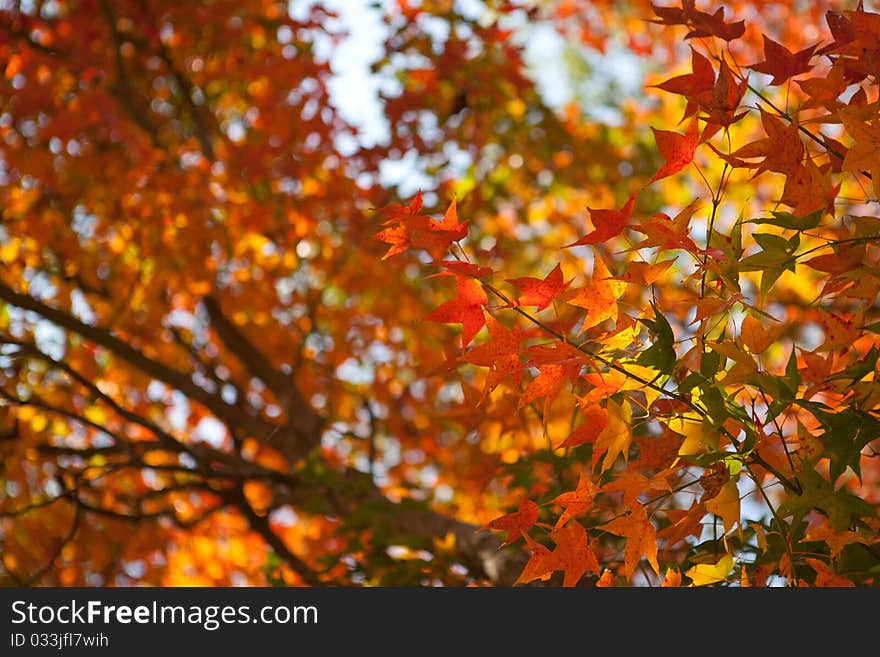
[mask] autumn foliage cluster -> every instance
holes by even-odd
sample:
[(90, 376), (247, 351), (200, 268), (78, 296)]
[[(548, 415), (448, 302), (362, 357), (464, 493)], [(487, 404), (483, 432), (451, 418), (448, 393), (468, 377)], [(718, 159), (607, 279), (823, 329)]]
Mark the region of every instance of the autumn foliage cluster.
[[(850, 3), (693, 2), (670, 5), (593, 1), (455, 3), (441, 0), (388, 3), (380, 11), (385, 40), (371, 67), (386, 134), (370, 136), (337, 106), (330, 55), (343, 37), (331, 8), (262, 0), (199, 2), (68, 0), (0, 3), (0, 59), (6, 63), (0, 105), (0, 581), (7, 585), (244, 584), (266, 585), (873, 586), (880, 584), (880, 337), (880, 117), (880, 15)], [(548, 32), (567, 49), (570, 98), (555, 105), (541, 88), (542, 65), (529, 60), (529, 40)], [(646, 78), (635, 95), (576, 93), (577, 85), (634, 61)], [(389, 164), (403, 162), (417, 184), (388, 176)]]

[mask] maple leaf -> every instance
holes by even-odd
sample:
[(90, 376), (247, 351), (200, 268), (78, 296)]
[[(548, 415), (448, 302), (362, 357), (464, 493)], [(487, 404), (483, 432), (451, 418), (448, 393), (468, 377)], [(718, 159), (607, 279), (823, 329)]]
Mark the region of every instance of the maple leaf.
[(677, 570), (673, 570), (672, 568), (668, 568), (664, 577), (664, 579), (661, 585), (661, 588), (674, 587), (681, 587), (681, 573)]
[(700, 480), (700, 484), (704, 491), (701, 502), (705, 502), (717, 496), (721, 490), (722, 486), (728, 481), (729, 475), (726, 467), (723, 462), (718, 462), (707, 468)]
[(867, 124), (860, 118), (861, 114), (860, 110), (854, 109), (841, 109), (838, 114), (848, 134), (855, 140), (855, 144), (848, 149), (841, 167), (843, 171), (858, 173), (865, 171), (870, 171), (875, 196), (880, 197), (880, 126), (877, 122), (876, 115), (872, 124)]
[(409, 248), (411, 240), (411, 231), (403, 224), (397, 226), (393, 226), (385, 229), (376, 234), (376, 238), (391, 245), (382, 258), (384, 260), (403, 252)]
[(749, 349), (752, 354), (758, 354), (762, 353), (784, 334), (788, 327), (784, 324), (768, 328), (763, 326), (760, 321), (748, 313), (743, 320), (741, 328), (741, 337), (743, 342)]
[[(786, 124), (777, 117), (761, 109), (762, 124), (767, 137), (746, 145), (737, 150), (729, 156), (723, 154), (714, 147), (710, 145), (718, 154), (734, 166), (753, 168), (757, 169), (755, 176), (766, 170), (787, 174), (796, 170), (803, 159), (804, 149), (797, 123)], [(761, 162), (754, 164), (738, 161), (741, 158), (751, 159), (757, 157), (764, 157)]]
[(717, 79), (713, 88), (711, 101), (701, 106), (709, 114), (705, 119), (707, 127), (700, 141), (704, 141), (720, 127), (731, 125), (745, 116), (747, 112), (735, 113), (748, 86), (748, 81), (745, 77), (738, 83), (726, 60), (722, 59)]
[(595, 404), (586, 406), (582, 412), (584, 419), (583, 424), (572, 432), (559, 446), (559, 448), (573, 447), (594, 442), (608, 425), (608, 414), (606, 410), (600, 406)]
[(603, 243), (610, 239), (619, 235), (627, 225), (631, 217), (636, 195), (632, 195), (621, 210), (607, 209), (596, 209), (588, 208), (594, 229), (591, 233), (566, 246), (565, 248), (583, 245), (590, 245)]
[(765, 60), (747, 67), (753, 70), (773, 76), (770, 85), (779, 85), (791, 78), (811, 70), (809, 62), (817, 46), (813, 45), (794, 53), (790, 51), (781, 44), (771, 39), (764, 34), (763, 39)]
[(684, 39), (711, 36), (716, 36), (726, 41), (730, 41), (741, 37), (745, 31), (744, 21), (729, 23), (724, 22), (725, 9), (721, 7), (712, 14), (695, 9), (695, 0), (682, 0), (681, 8), (660, 6), (652, 4), (652, 9), (659, 19), (652, 19), (652, 22), (668, 25), (686, 25), (692, 27)]
[(702, 519), (707, 512), (704, 505), (695, 501), (688, 510), (670, 509), (667, 514), (670, 521), (669, 525), (657, 533), (657, 537), (667, 540), (667, 544), (670, 548), (687, 537), (692, 536), (699, 538), (702, 532)]
[(540, 366), (538, 376), (532, 380), (523, 392), (518, 403), (518, 409), (541, 397), (545, 399), (543, 411), (543, 417), (547, 418), (553, 402), (559, 394), (566, 380), (574, 382), (580, 372), (580, 363), (570, 363), (566, 365), (551, 363)]
[(444, 323), (462, 323), (462, 343), (465, 348), (473, 339), (485, 323), (483, 308), (489, 303), (486, 294), (481, 284), (477, 281), (468, 277), (456, 276), (457, 297), (444, 303), (424, 318), (427, 321), (434, 321)]
[[(632, 463), (631, 467), (639, 471), (649, 471), (655, 469), (667, 467), (676, 459), (682, 442), (682, 436), (664, 427), (663, 433), (659, 436), (646, 435), (635, 438), (639, 453), (638, 460)], [(652, 412), (656, 405), (652, 404)]]
[(515, 583), (526, 583), (538, 578), (547, 579), (552, 572), (559, 570), (564, 572), (563, 586), (574, 587), (588, 570), (598, 573), (599, 567), (595, 554), (589, 546), (585, 530), (579, 523), (573, 522), (567, 526), (553, 530), (549, 536), (557, 546), (551, 551), (545, 547), (527, 538), (533, 551), (532, 556)]
[(699, 133), (696, 119), (692, 119), (684, 135), (674, 132), (652, 128), (658, 148), (665, 162), (650, 180), (649, 184), (678, 172), (692, 162), (696, 148), (699, 142)]
[(564, 511), (560, 516), (556, 524), (556, 529), (565, 524), (570, 519), (579, 517), (583, 515), (592, 508), (593, 500), (599, 489), (591, 480), (588, 475), (581, 473), (576, 489), (572, 491), (560, 494), (552, 500), (552, 503), (557, 504), (563, 507)]
[(602, 493), (607, 493), (623, 492), (623, 503), (626, 508), (636, 504), (640, 496), (648, 491), (651, 486), (651, 480), (642, 474), (628, 469), (601, 487)]
[(515, 306), (535, 306), (538, 311), (545, 308), (557, 297), (568, 288), (572, 280), (564, 282), (561, 267), (558, 263), (551, 272), (543, 279), (531, 277), (524, 277), (506, 280), (519, 289), (522, 295), (515, 301)]
[(534, 525), (538, 517), (538, 507), (533, 501), (523, 498), (521, 500), (517, 511), (501, 516), (490, 521), (485, 527), (496, 530), (507, 531), (508, 533), (503, 542), (502, 547), (512, 543), (522, 536), (528, 539), (528, 532)]
[[(687, 97), (692, 104), (700, 104), (711, 98), (711, 94), (715, 83), (715, 72), (711, 62), (692, 47), (692, 73), (676, 76), (664, 82), (654, 86), (665, 91)], [(691, 115), (686, 112), (685, 116)]]
[(625, 272), (619, 276), (614, 276), (615, 280), (619, 280), (631, 284), (649, 287), (663, 275), (676, 261), (675, 257), (667, 260), (663, 260), (653, 263), (638, 261), (630, 262)]
[(627, 577), (631, 577), (637, 568), (642, 557), (646, 557), (656, 573), (660, 573), (660, 569), (657, 560), (657, 554), (656, 531), (647, 516), (645, 508), (641, 505), (635, 505), (628, 515), (618, 517), (598, 527), (598, 528), (627, 539), (624, 554), (624, 567)]
[(600, 470), (604, 472), (610, 468), (618, 456), (622, 454), (626, 460), (632, 437), (630, 426), (631, 420), (631, 409), (628, 403), (617, 404), (614, 400), (609, 399), (606, 406), (608, 424), (597, 437), (593, 447), (592, 462), (594, 466), (604, 452), (605, 456)]
[(456, 260), (443, 260), (430, 263), (436, 266), (444, 268), (453, 273), (463, 276), (468, 276), (479, 279), (485, 279), (491, 277), (495, 272), (491, 268), (471, 263), (464, 262)]
[(423, 198), (420, 190), (408, 205), (392, 204), (379, 210), (380, 215), (385, 218), (384, 225), (399, 224), (385, 229), (376, 235), (378, 240), (391, 244), (391, 246), (381, 259), (385, 260), (406, 250), (410, 247), (413, 235), (412, 228), (407, 224), (416, 219), (425, 226), (430, 219), (419, 214), (423, 206)]
[(646, 239), (636, 245), (635, 248), (656, 247), (661, 250), (669, 250), (682, 249), (696, 255), (701, 251), (688, 235), (690, 228), (690, 220), (699, 203), (695, 201), (687, 206), (678, 213), (674, 219), (663, 213), (657, 213), (651, 217), (642, 220), (634, 226), (635, 230), (646, 235)]
[(846, 79), (844, 66), (836, 63), (829, 71), (825, 78), (811, 78), (795, 81), (810, 98), (803, 105), (803, 109), (814, 107), (824, 107), (832, 111), (836, 111), (840, 105), (838, 98), (850, 84)]
[(734, 566), (734, 560), (732, 554), (727, 554), (714, 564), (697, 564), (684, 574), (692, 580), (691, 586), (705, 586), (722, 582), (726, 580)]
[(728, 479), (718, 491), (717, 494), (710, 499), (703, 501), (707, 511), (716, 515), (722, 518), (725, 532), (730, 531), (740, 520), (740, 497), (735, 479)]
[(594, 261), (592, 277), (588, 284), (582, 288), (572, 291), (565, 300), (568, 304), (584, 308), (587, 312), (580, 329), (579, 334), (607, 319), (616, 321), (618, 316), (617, 299), (623, 292), (625, 288), (625, 283), (613, 280), (609, 271), (598, 253), (594, 251)]
[(805, 558), (805, 562), (816, 572), (815, 587), (855, 587), (855, 583), (851, 580), (834, 572), (829, 566), (819, 559), (811, 558)]
[(395, 204), (381, 210), (380, 213), (387, 218), (383, 225), (397, 224), (385, 229), (377, 234), (375, 238), (392, 245), (382, 258), (384, 260), (404, 251), (409, 248), (422, 248), (438, 258), (452, 243), (464, 238), (467, 233), (467, 226), (458, 221), (456, 201), (452, 200), (441, 221), (434, 221), (429, 217), (418, 214), (423, 206), (420, 192), (408, 206)]
[(508, 374), (513, 374), (514, 380), (514, 386), (518, 384), (521, 373), (521, 360), (519, 352), (522, 340), (522, 331), (517, 325), (512, 329), (508, 329), (500, 324), (494, 317), (487, 313), (486, 320), (490, 340), (485, 343), (473, 348), (465, 354), (464, 360), (476, 365), (490, 367), (483, 393), (483, 398), (498, 386)]
[(812, 161), (808, 159), (787, 175), (783, 192), (780, 202), (793, 206), (792, 214), (796, 216), (807, 216), (814, 212), (826, 208), (833, 213), (833, 203), (841, 186), (832, 184), (830, 165), (825, 165), (821, 168)]

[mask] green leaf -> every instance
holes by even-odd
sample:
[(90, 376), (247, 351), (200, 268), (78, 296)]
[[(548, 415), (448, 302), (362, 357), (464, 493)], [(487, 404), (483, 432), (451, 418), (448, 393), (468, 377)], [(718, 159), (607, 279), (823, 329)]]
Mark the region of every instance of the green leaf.
[(794, 254), (800, 244), (799, 232), (788, 240), (780, 236), (767, 233), (758, 233), (753, 236), (758, 244), (762, 247), (762, 251), (754, 254), (742, 260), (739, 267), (740, 271), (762, 271), (761, 288), (762, 295), (766, 293), (786, 269), (795, 273), (796, 261)]
[(836, 413), (827, 411), (825, 405), (798, 399), (797, 403), (811, 412), (823, 426), (825, 432), (818, 437), (823, 446), (823, 452), (829, 459), (829, 473), (833, 482), (837, 480), (849, 466), (861, 479), (860, 462), (862, 448), (880, 437), (880, 421), (867, 412), (854, 409), (849, 409)]
[(647, 326), (652, 333), (656, 336), (653, 345), (638, 355), (636, 362), (641, 365), (655, 368), (663, 374), (671, 374), (674, 366), (677, 361), (677, 357), (674, 347), (674, 336), (671, 326), (663, 315), (652, 301), (651, 305), (655, 314), (655, 320), (642, 319), (638, 320)]
[(802, 517), (815, 508), (827, 516), (832, 527), (839, 531), (849, 528), (858, 518), (876, 516), (874, 508), (862, 500), (842, 489), (837, 490), (815, 470), (808, 468), (798, 473), (798, 480), (804, 492), (800, 495), (793, 495), (780, 505), (777, 510), (778, 514), (783, 517), (789, 516)]
[(721, 369), (721, 353), (714, 351), (710, 351), (702, 354), (700, 365), (700, 372), (704, 377), (711, 378)]
[(764, 251), (768, 251), (786, 253), (788, 245), (788, 240), (781, 236), (767, 233), (757, 233), (753, 235), (756, 242), (761, 246)]
[(765, 217), (753, 219), (745, 223), (750, 223), (762, 225), (773, 225), (788, 229), (801, 231), (814, 228), (818, 226), (824, 213), (824, 209), (820, 209), (803, 217), (798, 217), (788, 212), (771, 211), (772, 218)]

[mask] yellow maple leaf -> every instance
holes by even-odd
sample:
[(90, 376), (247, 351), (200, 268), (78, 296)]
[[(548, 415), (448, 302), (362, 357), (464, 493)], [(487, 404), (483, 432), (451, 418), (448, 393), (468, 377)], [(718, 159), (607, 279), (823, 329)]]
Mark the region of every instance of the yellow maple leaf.
[(692, 581), (691, 586), (704, 586), (714, 584), (725, 580), (733, 569), (734, 561), (732, 555), (727, 554), (714, 564), (697, 564), (685, 573)]
[(631, 416), (631, 407), (626, 403), (619, 405), (610, 398), (606, 405), (608, 423), (596, 439), (593, 451), (593, 466), (597, 462), (600, 455), (605, 451), (605, 456), (601, 468), (602, 473), (612, 466), (618, 455), (623, 454), (625, 460), (627, 459), (628, 449), (632, 440), (632, 436), (630, 428)]
[(707, 511), (721, 517), (723, 521), (725, 532), (730, 531), (740, 519), (740, 498), (735, 479), (729, 479), (721, 488), (718, 495), (706, 501), (705, 504)]

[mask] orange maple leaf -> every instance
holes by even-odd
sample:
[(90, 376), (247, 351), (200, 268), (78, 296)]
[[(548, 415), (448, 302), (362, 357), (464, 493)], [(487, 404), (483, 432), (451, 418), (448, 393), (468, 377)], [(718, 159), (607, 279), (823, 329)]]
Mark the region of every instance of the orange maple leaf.
[(580, 329), (580, 334), (608, 319), (616, 322), (618, 314), (617, 299), (624, 291), (626, 284), (620, 281), (613, 280), (609, 271), (598, 253), (594, 252), (594, 264), (591, 280), (582, 288), (575, 290), (565, 299), (566, 303), (580, 307), (585, 308), (587, 312)]
[(677, 260), (673, 257), (672, 259), (664, 260), (653, 263), (638, 261), (628, 262), (626, 271), (619, 276), (613, 278), (627, 283), (649, 287), (663, 275)]
[(461, 323), (463, 348), (467, 346), (473, 339), (485, 323), (483, 308), (489, 303), (481, 283), (471, 278), (456, 275), (457, 297), (444, 303), (424, 318), (427, 321), (433, 321), (445, 323)]
[(819, 587), (855, 587), (854, 582), (847, 578), (834, 572), (829, 566), (819, 559), (811, 558), (805, 558), (806, 563), (812, 567), (816, 574), (816, 577), (814, 586)]
[(626, 544), (624, 552), (624, 568), (627, 576), (631, 577), (644, 555), (655, 571), (659, 574), (659, 566), (657, 560), (657, 547), (655, 530), (648, 518), (645, 508), (637, 504), (628, 515), (619, 517), (598, 527), (608, 532), (626, 538)]
[(535, 306), (538, 311), (545, 308), (558, 296), (568, 288), (572, 280), (564, 282), (561, 267), (558, 263), (555, 268), (543, 279), (531, 277), (524, 277), (506, 280), (519, 289), (522, 294), (514, 305), (521, 306)]
[(690, 228), (690, 221), (699, 203), (695, 201), (684, 208), (672, 219), (664, 213), (657, 213), (651, 217), (643, 219), (634, 226), (635, 230), (646, 235), (646, 239), (634, 246), (638, 249), (649, 247), (656, 247), (661, 250), (669, 250), (682, 249), (696, 255), (701, 251), (688, 235)]
[(573, 522), (566, 526), (552, 531), (550, 537), (557, 546), (551, 551), (526, 536), (527, 541), (532, 549), (532, 556), (515, 583), (525, 583), (538, 578), (548, 579), (551, 573), (561, 569), (564, 573), (563, 586), (574, 587), (588, 570), (598, 573), (599, 567), (595, 553), (589, 546), (585, 530), (579, 523)]
[(495, 389), (508, 374), (513, 374), (514, 380), (514, 386), (518, 384), (521, 375), (520, 358), (519, 352), (522, 339), (522, 331), (517, 325), (512, 329), (508, 329), (495, 320), (490, 314), (486, 314), (486, 319), (490, 340), (472, 349), (465, 354), (464, 360), (473, 364), (490, 368), (484, 388), (483, 395), (483, 400), (488, 393)]
[(533, 527), (538, 517), (538, 507), (533, 501), (523, 498), (521, 500), (517, 511), (501, 516), (490, 521), (486, 526), (491, 529), (506, 531), (509, 532), (501, 546), (505, 546), (510, 544), (522, 536), (528, 540), (528, 536), (527, 532)]
[(565, 365), (552, 363), (540, 366), (538, 376), (531, 381), (523, 392), (518, 403), (518, 409), (540, 398), (545, 398), (543, 413), (544, 417), (547, 417), (553, 402), (559, 394), (567, 379), (573, 383), (580, 372), (580, 363), (574, 363)]
[(675, 173), (679, 171), (692, 162), (696, 148), (699, 142), (699, 133), (696, 117), (690, 122), (685, 134), (652, 128), (658, 148), (665, 162), (650, 180), (649, 184)]
[(774, 76), (769, 85), (779, 85), (793, 77), (809, 71), (810, 67), (809, 62), (817, 46), (813, 45), (794, 53), (790, 51), (782, 45), (762, 34), (763, 38), (765, 60), (747, 67), (753, 70)]
[(586, 407), (582, 412), (584, 419), (583, 424), (572, 432), (559, 446), (560, 448), (567, 447), (573, 447), (589, 443), (593, 443), (608, 425), (608, 415), (606, 410), (600, 406), (593, 404)]
[(560, 494), (552, 500), (552, 503), (562, 506), (564, 510), (560, 516), (556, 524), (556, 529), (562, 526), (570, 519), (579, 517), (583, 515), (592, 508), (594, 496), (598, 493), (599, 489), (591, 480), (588, 475), (581, 473), (576, 489), (572, 491)]
[(847, 132), (856, 141), (846, 153), (842, 166), (843, 171), (858, 173), (864, 171), (870, 171), (875, 196), (880, 197), (880, 126), (875, 118), (872, 124), (866, 124), (860, 117), (861, 111), (853, 108), (839, 110), (839, 117)]
[(592, 464), (596, 464), (604, 452), (605, 456), (600, 470), (603, 472), (609, 469), (620, 454), (626, 459), (628, 455), (628, 449), (632, 441), (632, 435), (630, 426), (631, 418), (631, 411), (629, 403), (625, 401), (621, 404), (617, 404), (613, 399), (608, 399), (606, 408), (608, 415), (608, 424), (597, 437), (593, 447)]
[[(756, 176), (766, 170), (787, 174), (795, 170), (803, 160), (804, 148), (800, 137), (798, 125), (794, 123), (786, 124), (777, 117), (760, 108), (763, 127), (768, 137), (755, 141), (740, 148), (730, 155), (726, 155), (713, 146), (709, 145), (718, 155), (734, 166), (752, 168), (757, 169)], [(749, 158), (764, 157), (761, 162), (752, 164), (743, 161), (739, 158)]]
[(681, 587), (681, 575), (680, 571), (668, 568), (664, 577), (664, 579), (661, 585), (661, 588), (674, 587)]
[(436, 221), (419, 213), (422, 207), (421, 193), (419, 193), (408, 206), (395, 204), (381, 210), (381, 214), (387, 218), (383, 225), (392, 225), (377, 234), (375, 238), (392, 245), (382, 258), (384, 260), (409, 248), (423, 248), (437, 258), (453, 243), (464, 238), (468, 232), (466, 226), (458, 221), (455, 199), (449, 206), (441, 221)]

